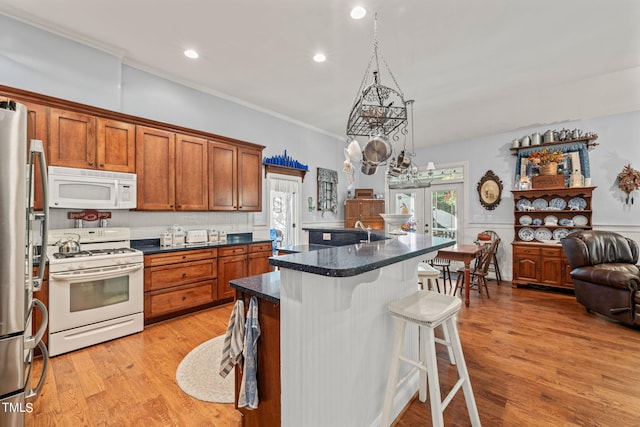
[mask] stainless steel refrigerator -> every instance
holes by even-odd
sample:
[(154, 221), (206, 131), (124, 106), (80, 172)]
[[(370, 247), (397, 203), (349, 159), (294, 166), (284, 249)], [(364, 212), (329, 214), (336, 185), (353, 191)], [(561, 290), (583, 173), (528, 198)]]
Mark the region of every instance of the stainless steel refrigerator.
[[(33, 411), (36, 399), (43, 384), (48, 365), (47, 348), (41, 340), (47, 325), (48, 317), (46, 307), (33, 296), (33, 292), (39, 290), (42, 281), (46, 258), (46, 245), (42, 245), (43, 249), (39, 265), (39, 272), (34, 278), (34, 227), (40, 227), (43, 242), (47, 242), (48, 222), (48, 202), (45, 160), (42, 142), (37, 140), (27, 141), (27, 110), (24, 105), (11, 101), (1, 101), (0, 106), (0, 426), (20, 427), (24, 425), (26, 413)], [(33, 185), (34, 165), (36, 161), (40, 164), (44, 197), (44, 212), (35, 212), (33, 206)], [(31, 377), (35, 347), (40, 347), (44, 361), (40, 380)], [(42, 323), (33, 327), (34, 308), (42, 311)]]

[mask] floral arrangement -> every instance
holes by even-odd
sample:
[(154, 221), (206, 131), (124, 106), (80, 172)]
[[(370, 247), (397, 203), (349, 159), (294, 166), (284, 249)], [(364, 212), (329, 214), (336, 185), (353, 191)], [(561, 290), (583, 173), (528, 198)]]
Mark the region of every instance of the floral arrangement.
[(555, 151), (549, 151), (547, 147), (539, 151), (534, 152), (529, 155), (529, 160), (533, 165), (538, 166), (543, 166), (547, 165), (551, 163), (558, 163), (562, 162), (563, 158), (563, 153), (557, 150)]

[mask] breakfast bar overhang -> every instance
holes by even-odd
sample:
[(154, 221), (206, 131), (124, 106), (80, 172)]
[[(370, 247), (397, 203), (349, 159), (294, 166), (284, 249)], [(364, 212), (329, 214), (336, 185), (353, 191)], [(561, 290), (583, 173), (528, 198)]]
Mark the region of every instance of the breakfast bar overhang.
[[(417, 288), (417, 266), (428, 254), (453, 245), (455, 241), (438, 239), (427, 235), (409, 233), (383, 240), (305, 252), (270, 258), (270, 264), (280, 267), (281, 405), (283, 426), (371, 426), (379, 424), (392, 343), (392, 320), (387, 311), (387, 303), (415, 292)], [(417, 373), (399, 389), (394, 406), (394, 416), (407, 404), (418, 388)], [(417, 330), (410, 329), (406, 332), (414, 336), (407, 339), (406, 354), (415, 357), (418, 351), (418, 339)]]

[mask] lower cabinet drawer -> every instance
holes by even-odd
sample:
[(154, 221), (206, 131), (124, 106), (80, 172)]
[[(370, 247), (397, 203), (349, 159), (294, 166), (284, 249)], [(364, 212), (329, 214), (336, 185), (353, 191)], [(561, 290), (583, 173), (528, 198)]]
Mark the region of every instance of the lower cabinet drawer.
[(212, 302), (216, 300), (217, 285), (215, 280), (211, 280), (173, 288), (165, 291), (157, 291), (145, 293), (145, 318), (149, 318), (178, 311), (184, 309), (194, 307)]
[(516, 255), (540, 255), (540, 250), (542, 250), (538, 247), (536, 247), (518, 246), (514, 245), (513, 248), (513, 254)]
[(271, 242), (267, 243), (262, 243), (250, 244), (249, 247), (249, 253), (266, 252), (272, 252), (273, 248), (273, 246)]
[(166, 266), (153, 267), (145, 269), (145, 291), (150, 291), (186, 284), (191, 282), (217, 278), (217, 260), (207, 260), (205, 261), (197, 261)]
[(229, 256), (246, 254), (248, 249), (246, 245), (235, 245), (237, 246), (232, 246), (220, 247), (218, 250), (218, 257), (224, 257)]
[(561, 248), (559, 247), (557, 248), (542, 248), (541, 251), (541, 255), (547, 257), (561, 257), (563, 253)]

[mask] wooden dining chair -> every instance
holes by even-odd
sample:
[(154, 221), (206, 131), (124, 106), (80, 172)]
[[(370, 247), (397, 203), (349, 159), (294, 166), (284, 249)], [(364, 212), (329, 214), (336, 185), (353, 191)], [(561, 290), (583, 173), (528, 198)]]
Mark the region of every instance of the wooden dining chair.
[(497, 240), (497, 244), (495, 246), (491, 259), (491, 263), (489, 267), (489, 272), (493, 272), (496, 278), (498, 285), (500, 285), (502, 281), (501, 273), (499, 267), (498, 259), (497, 258), (497, 254), (499, 249), (500, 241), (501, 240), (496, 232), (491, 230), (485, 230), (484, 233), (489, 234), (492, 242)]
[[(490, 297), (487, 285), (487, 277), (489, 268), (491, 263), (495, 248), (499, 240), (498, 238), (491, 243), (484, 246), (483, 250), (474, 267), (471, 268), (470, 273), (470, 289), (477, 287), (481, 296), (483, 286), (488, 299)], [(464, 268), (462, 268), (457, 270), (457, 277), (456, 286), (454, 290), (454, 296), (456, 293), (458, 288), (462, 289), (465, 285), (464, 280)]]

